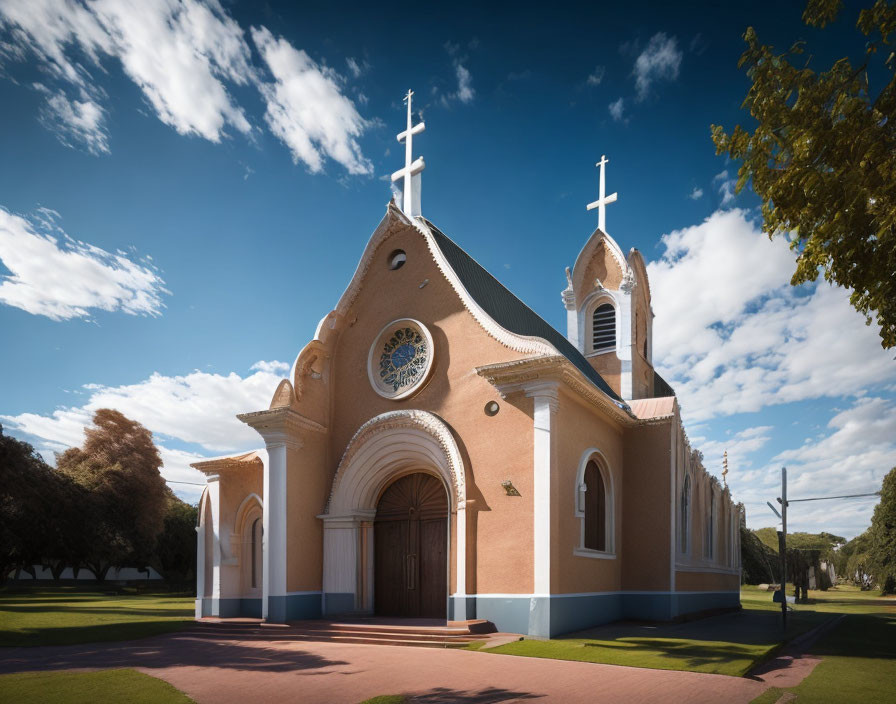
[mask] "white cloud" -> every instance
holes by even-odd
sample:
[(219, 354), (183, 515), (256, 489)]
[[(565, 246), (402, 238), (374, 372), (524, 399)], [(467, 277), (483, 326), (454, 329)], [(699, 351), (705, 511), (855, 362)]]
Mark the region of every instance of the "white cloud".
[[(355, 175), (372, 171), (356, 140), (368, 125), (340, 89), (341, 79), (335, 72), (320, 65), (282, 39), (275, 39), (265, 27), (251, 29), (256, 45), (275, 81), (266, 83), (252, 61), (252, 52), (242, 29), (217, 0), (1, 0), (0, 5), (0, 28), (7, 36), (5, 55), (17, 61), (34, 54), (51, 79), (76, 88), (78, 100), (66, 99), (67, 91), (47, 87), (48, 103), (43, 112), (54, 119), (47, 121), (64, 141), (77, 140), (93, 153), (108, 151), (108, 138), (103, 122), (102, 94), (95, 77), (105, 70), (104, 59), (118, 59), (125, 73), (141, 90), (159, 119), (181, 134), (199, 136), (217, 144), (232, 131), (249, 135), (254, 128), (230, 92), (232, 86), (255, 85), (267, 103), (266, 120), (273, 133), (289, 147), (295, 160), (304, 162), (312, 172), (322, 171), (323, 157), (331, 157)], [(368, 66), (349, 58), (347, 67), (357, 78)]]
[[(159, 437), (154, 438), (164, 461), (163, 475), (168, 479), (182, 481), (202, 481), (202, 475), (187, 466), (204, 455), (170, 447), (167, 438), (198, 445), (213, 455), (241, 451), (263, 446), (263, 442), (256, 432), (236, 419), (236, 414), (266, 408), (280, 380), (280, 371), (289, 368), (284, 362), (260, 361), (251, 367), (255, 372), (244, 377), (234, 373), (224, 375), (197, 371), (181, 376), (167, 376), (156, 373), (138, 383), (113, 387), (86, 383), (83, 388), (90, 396), (82, 406), (61, 407), (49, 414), (24, 413), (17, 415), (0, 415), (0, 421), (14, 430), (40, 439), (39, 449), (55, 451), (84, 443), (83, 428), (91, 423), (92, 414), (99, 408), (113, 408), (138, 421)], [(177, 486), (179, 492), (188, 490)]]
[(48, 96), (46, 106), (42, 113), (42, 120), (49, 129), (57, 134), (60, 140), (67, 146), (83, 145), (92, 154), (109, 153), (108, 132), (105, 126), (105, 112), (103, 108), (87, 96), (82, 100), (69, 100), (62, 91)]
[[(748, 523), (753, 527), (772, 525), (776, 519), (764, 505), (766, 501), (780, 495), (780, 467), (786, 465), (788, 472), (788, 496), (793, 499), (878, 492), (883, 477), (896, 463), (896, 404), (891, 400), (872, 397), (857, 399), (852, 406), (833, 415), (821, 437), (807, 439), (801, 446), (781, 452), (772, 458), (765, 467), (741, 473), (737, 464), (733, 463), (729, 480), (734, 486), (737, 497), (748, 506)], [(851, 538), (867, 528), (876, 498), (870, 498), (792, 503), (788, 510), (788, 529), (796, 531), (817, 532), (823, 530)]]
[(258, 50), (274, 78), (274, 83), (261, 83), (260, 88), (267, 104), (266, 120), (272, 132), (289, 147), (296, 162), (303, 161), (311, 172), (320, 172), (323, 167), (323, 157), (328, 156), (344, 166), (351, 174), (370, 174), (373, 166), (363, 155), (356, 139), (369, 125), (359, 114), (350, 100), (340, 92), (337, 74), (330, 69), (320, 66), (303, 51), (295, 48), (284, 39), (275, 37), (265, 28), (252, 28), (252, 36)]
[(598, 65), (591, 74), (587, 77), (586, 81), (587, 85), (591, 86), (595, 86), (599, 85), (602, 81), (604, 77), (606, 72), (606, 68), (602, 65)]
[(455, 67), (458, 83), (458, 89), (456, 95), (457, 99), (464, 103), (468, 103), (472, 102), (475, 93), (472, 87), (472, 80), (470, 72), (464, 66), (457, 62)]
[(702, 189), (698, 187), (694, 187), (692, 191), (689, 195), (688, 198), (695, 200), (701, 199), (704, 193)]
[(610, 114), (615, 121), (623, 121), (624, 117), (624, 111), (625, 107), (624, 102), (624, 98), (620, 97), (615, 101), (610, 103), (608, 107)]
[(722, 199), (720, 204), (724, 206), (730, 205), (734, 201), (735, 197), (734, 189), (736, 184), (736, 180), (729, 177), (729, 172), (724, 170), (713, 177), (713, 183), (718, 185), (718, 191)]
[(789, 285), (795, 257), (782, 237), (770, 240), (738, 209), (716, 212), (700, 224), (662, 236), (665, 251), (661, 259), (648, 265), (655, 313), (655, 354), (658, 367), (679, 394), (685, 416), (691, 421), (760, 410), (767, 406), (814, 398), (861, 395), (866, 389), (896, 380), (896, 364), (880, 346), (875, 329), (864, 324), (864, 318), (849, 305), (848, 292), (824, 283), (794, 288)]
[[(136, 263), (122, 253), (112, 254), (98, 247), (72, 239), (56, 228), (62, 239), (37, 231), (35, 224), (0, 207), (0, 259), (11, 274), (0, 278), (0, 302), (56, 320), (90, 316), (94, 310), (122, 311), (130, 314), (159, 315), (163, 306), (164, 282), (153, 267)], [(43, 226), (48, 229), (50, 215), (45, 211)]]
[(259, 361), (252, 365), (250, 369), (272, 374), (284, 375), (289, 371), (290, 367), (287, 363), (278, 361)]
[(677, 39), (660, 32), (652, 37), (645, 48), (637, 58), (635, 62), (633, 71), (636, 81), (637, 100), (642, 101), (649, 96), (652, 85), (659, 80), (674, 80), (678, 78), (682, 55), (677, 46)]
[(359, 78), (362, 72), (361, 67), (355, 59), (351, 57), (346, 59), (347, 67), (354, 78)]

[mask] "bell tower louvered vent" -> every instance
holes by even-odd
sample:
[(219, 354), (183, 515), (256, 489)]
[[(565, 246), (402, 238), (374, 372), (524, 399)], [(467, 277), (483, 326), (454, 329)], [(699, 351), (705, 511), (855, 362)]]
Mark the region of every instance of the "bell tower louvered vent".
[(610, 304), (605, 303), (597, 307), (594, 312), (592, 318), (592, 348), (594, 352), (598, 352), (607, 350), (614, 349), (616, 345), (616, 317), (615, 308)]

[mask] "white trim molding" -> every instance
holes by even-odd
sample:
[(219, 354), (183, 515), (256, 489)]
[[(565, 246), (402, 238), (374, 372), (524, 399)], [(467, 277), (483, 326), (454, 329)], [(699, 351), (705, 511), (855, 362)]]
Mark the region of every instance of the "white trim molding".
[[(609, 462), (603, 452), (598, 447), (591, 447), (584, 451), (579, 461), (574, 488), (574, 515), (579, 521), (580, 530), (577, 544), (572, 551), (575, 556), (605, 559), (616, 559), (616, 540), (615, 531), (616, 505), (617, 501), (613, 473)], [(604, 483), (605, 493), (605, 550), (598, 550), (584, 547), (585, 513), (585, 494), (586, 490), (584, 474), (588, 463), (595, 457), (598, 470)]]

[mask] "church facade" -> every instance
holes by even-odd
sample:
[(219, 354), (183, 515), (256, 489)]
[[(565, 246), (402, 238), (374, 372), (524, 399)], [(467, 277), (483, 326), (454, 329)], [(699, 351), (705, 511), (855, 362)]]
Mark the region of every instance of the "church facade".
[[(601, 192), (601, 224), (578, 255), (561, 296), (567, 312), (567, 335), (561, 335), (505, 288), (458, 245), (421, 215), (411, 189), (419, 174), (408, 150), (404, 207), (391, 203), (370, 239), (348, 288), (275, 390), (269, 408), (238, 416), (264, 438), (264, 450), (195, 463), (209, 480), (200, 502), (196, 616), (259, 616), (274, 622), (341, 615), (488, 619), (501, 631), (549, 636), (623, 618), (667, 620), (691, 613), (739, 606), (741, 510), (689, 445), (674, 392), (653, 369), (651, 294), (644, 261), (637, 249), (625, 254), (605, 230)], [(413, 135), (408, 107), (408, 140)]]

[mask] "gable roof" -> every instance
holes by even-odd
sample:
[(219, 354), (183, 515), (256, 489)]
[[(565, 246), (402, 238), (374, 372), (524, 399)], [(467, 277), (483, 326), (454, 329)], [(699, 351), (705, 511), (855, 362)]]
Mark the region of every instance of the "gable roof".
[(467, 291), (481, 308), (501, 326), (518, 335), (541, 338), (549, 343), (597, 387), (611, 398), (621, 404), (625, 403), (576, 348), (560, 333), (518, 298), (457, 244), (430, 222), (425, 220), (437, 245)]

